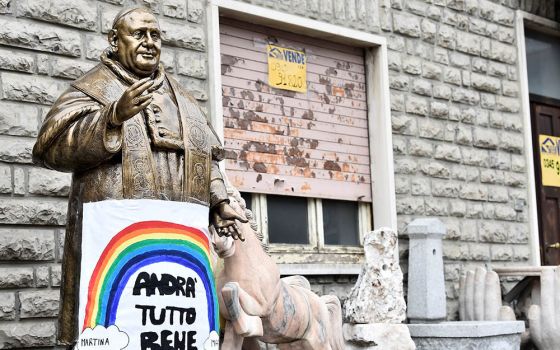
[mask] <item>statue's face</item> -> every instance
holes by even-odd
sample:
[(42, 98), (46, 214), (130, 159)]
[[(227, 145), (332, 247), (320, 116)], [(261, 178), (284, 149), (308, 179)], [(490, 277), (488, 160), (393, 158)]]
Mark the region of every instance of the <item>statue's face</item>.
[(157, 69), (159, 62), (161, 50), (161, 32), (156, 18), (151, 14), (145, 11), (133, 11), (121, 19), (117, 26), (115, 35), (110, 40), (119, 62), (128, 70), (141, 77), (145, 77), (150, 75)]

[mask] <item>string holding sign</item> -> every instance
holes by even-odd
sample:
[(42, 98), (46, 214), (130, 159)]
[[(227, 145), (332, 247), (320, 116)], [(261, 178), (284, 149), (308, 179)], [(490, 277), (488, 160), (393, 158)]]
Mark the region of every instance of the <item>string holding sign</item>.
[(268, 67), (268, 82), (270, 86), (275, 88), (299, 92), (307, 92), (306, 69), (307, 71), (307, 57), (305, 51), (290, 49), (270, 44), (267, 45)]

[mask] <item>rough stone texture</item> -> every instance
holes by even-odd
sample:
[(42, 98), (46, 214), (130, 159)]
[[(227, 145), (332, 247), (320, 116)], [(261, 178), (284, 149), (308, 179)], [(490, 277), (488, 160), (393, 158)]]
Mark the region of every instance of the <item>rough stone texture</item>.
[(397, 240), (397, 234), (390, 229), (382, 228), (366, 234), (364, 240), (365, 262), (357, 282), (344, 304), (344, 318), (346, 322), (357, 324), (388, 323), (402, 323), (406, 317), (406, 306), (403, 295), (403, 286), (402, 273), (398, 262), (396, 250)]
[(415, 350), (415, 345), (410, 336), (409, 330), (405, 324), (374, 323), (376, 324), (343, 324), (344, 339), (346, 340), (345, 349), (350, 350), (366, 349), (377, 350), (386, 349), (411, 350)]
[(54, 232), (50, 230), (39, 229), (35, 230), (31, 229), (18, 229), (14, 228), (8, 229), (4, 228), (0, 228), (0, 260), (6, 261), (13, 260), (53, 260), (55, 257), (55, 251)]
[(72, 177), (70, 173), (63, 173), (41, 168), (33, 168), (29, 170), (29, 193), (33, 194), (51, 196), (68, 196)]
[(95, 20), (97, 16), (97, 7), (95, 3), (84, 0), (74, 0), (70, 1), (64, 0), (24, 0), (19, 2), (18, 13), (23, 16), (66, 25), (94, 31), (98, 22)]
[(15, 294), (12, 292), (0, 292), (0, 320), (13, 320), (15, 317)]
[(58, 290), (51, 290), (25, 291), (19, 293), (20, 307), (20, 318), (57, 317), (59, 306), (59, 298), (60, 294)]
[(8, 323), (0, 324), (0, 349), (5, 349), (52, 346), (54, 343), (56, 330), (54, 321), (38, 321), (34, 320), (29, 322), (19, 322), (16, 327), (13, 323)]
[(67, 204), (65, 200), (40, 200), (37, 198), (33, 200), (16, 198), (3, 199), (0, 203), (0, 224), (24, 224), (47, 225), (62, 225), (66, 223)]
[(0, 288), (16, 288), (29, 287), (33, 286), (33, 269), (29, 267), (0, 267)]

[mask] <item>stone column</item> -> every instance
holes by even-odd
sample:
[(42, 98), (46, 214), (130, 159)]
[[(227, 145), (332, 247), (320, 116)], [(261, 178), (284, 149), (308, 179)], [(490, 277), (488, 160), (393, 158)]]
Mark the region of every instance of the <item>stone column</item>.
[(410, 323), (423, 323), (438, 322), (446, 319), (446, 301), (442, 252), (442, 237), (447, 233), (444, 225), (439, 219), (431, 218), (422, 218), (413, 220), (408, 226), (409, 247), (408, 292), (407, 314)]

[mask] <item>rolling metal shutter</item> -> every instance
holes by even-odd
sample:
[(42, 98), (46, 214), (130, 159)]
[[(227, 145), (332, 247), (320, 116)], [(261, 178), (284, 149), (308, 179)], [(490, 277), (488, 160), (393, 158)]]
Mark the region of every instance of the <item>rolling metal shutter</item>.
[[(247, 23), (221, 18), (220, 31), (225, 146), (227, 151), (226, 169), (229, 180), (240, 190), (249, 192), (364, 201), (371, 201), (371, 187), (364, 57), (363, 49), (343, 45)], [(307, 58), (307, 93), (302, 93), (272, 88), (268, 85), (267, 44), (305, 51)]]

